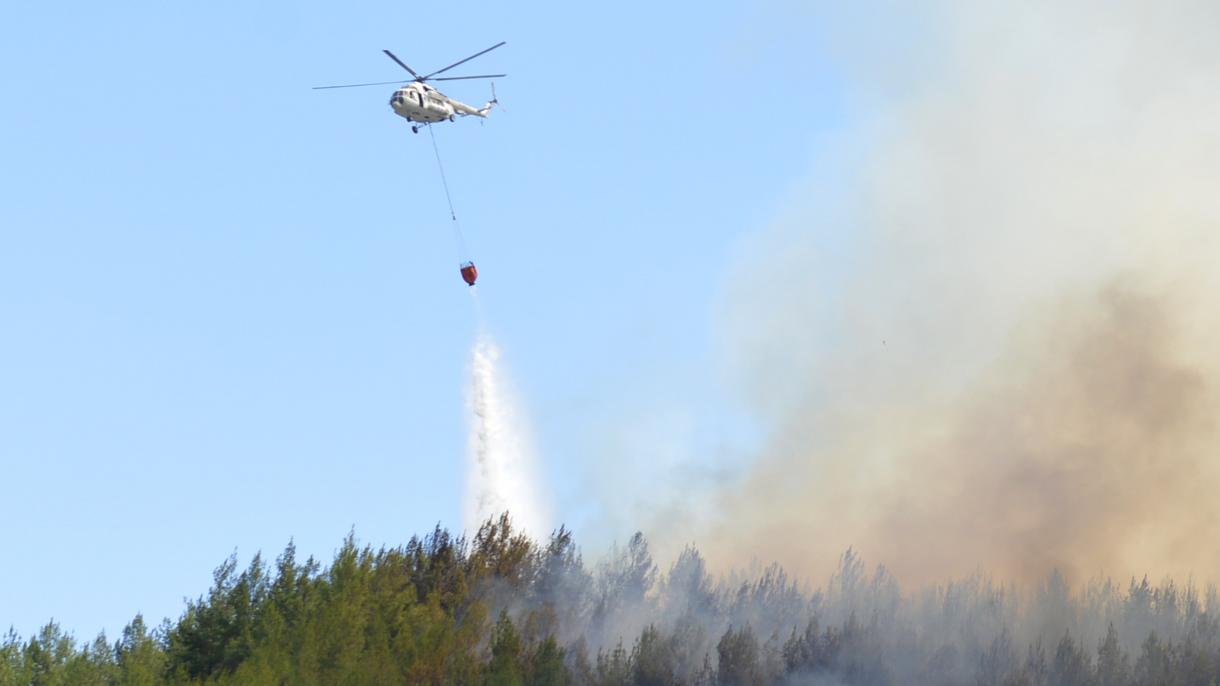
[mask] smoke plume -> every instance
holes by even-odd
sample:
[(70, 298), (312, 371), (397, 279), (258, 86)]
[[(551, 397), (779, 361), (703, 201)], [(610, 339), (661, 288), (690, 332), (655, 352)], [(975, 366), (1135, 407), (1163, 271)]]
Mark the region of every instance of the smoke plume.
[(755, 557), (822, 578), (841, 550), (853, 545), (915, 584), (984, 569), (1000, 576), (1034, 580), (1056, 567), (1070, 575), (1143, 573), (1215, 576), (1220, 550), (1211, 544), (1220, 521), (1217, 383), (1220, 379), (1220, 80), (1220, 6), (1213, 2), (932, 3), (920, 8), (918, 40), (882, 51), (870, 20), (897, 10), (808, 17), (811, 25), (848, 38), (838, 56), (856, 84), (854, 125), (828, 135), (811, 178), (783, 218), (755, 237), (728, 287), (723, 310), (728, 374), (768, 433), (767, 443), (738, 484), (715, 495), (720, 514), (691, 536), (721, 566)]
[(549, 517), (537, 491), (539, 477), (526, 428), (527, 423), (503, 370), (498, 347), (487, 334), (481, 334), (471, 350), (471, 378), (468, 400), (469, 422), (469, 462), (466, 499), (463, 515), (465, 529), (472, 532), (487, 519), (507, 511), (512, 513), (516, 526), (533, 536), (543, 539), (549, 532)]

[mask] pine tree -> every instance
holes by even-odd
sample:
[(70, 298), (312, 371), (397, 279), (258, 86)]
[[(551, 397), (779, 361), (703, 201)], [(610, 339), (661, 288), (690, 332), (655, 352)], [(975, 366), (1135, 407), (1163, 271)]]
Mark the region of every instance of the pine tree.
[(673, 656), (667, 641), (663, 639), (654, 625), (649, 625), (641, 633), (632, 651), (633, 683), (639, 686), (664, 686), (675, 683), (675, 673)]
[(1128, 682), (1128, 659), (1119, 646), (1117, 633), (1113, 623), (1109, 623), (1106, 637), (1099, 644), (1095, 683), (1099, 686), (1125, 686)]
[(166, 665), (166, 655), (153, 637), (149, 634), (142, 615), (138, 613), (131, 622), (123, 629), (122, 636), (115, 649), (120, 681), (125, 686), (154, 686), (162, 681)]
[(537, 645), (529, 659), (525, 682), (533, 686), (566, 686), (572, 682), (572, 676), (565, 662), (565, 651), (559, 647), (553, 636), (548, 637)]
[(502, 611), (493, 632), (491, 646), (492, 657), (488, 665), (484, 682), (488, 686), (518, 686), (524, 683), (524, 675), (522, 667), (522, 649), (520, 637), (506, 612)]
[(1073, 639), (1070, 634), (1065, 634), (1058, 645), (1055, 656), (1051, 665), (1049, 682), (1050, 686), (1091, 686), (1091, 668), (1088, 657)]
[(596, 686), (626, 686), (631, 683), (632, 673), (632, 665), (629, 655), (620, 642), (608, 653), (600, 651), (597, 657), (596, 666), (590, 682)]
[(717, 683), (726, 686), (751, 686), (763, 683), (763, 676), (760, 668), (758, 643), (751, 629), (748, 625), (735, 632), (730, 625), (720, 640), (717, 647), (718, 657), (718, 678)]

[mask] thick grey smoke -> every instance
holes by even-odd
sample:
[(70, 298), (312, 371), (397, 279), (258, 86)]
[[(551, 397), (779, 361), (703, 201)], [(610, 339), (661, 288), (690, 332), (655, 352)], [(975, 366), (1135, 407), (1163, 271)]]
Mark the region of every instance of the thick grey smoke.
[[(917, 36), (879, 60), (868, 24), (838, 15), (800, 15), (825, 33), (851, 37), (838, 56), (860, 87), (855, 124), (828, 137), (806, 192), (775, 226), (753, 238), (748, 257), (732, 277), (724, 309), (729, 374), (770, 432), (765, 449), (739, 484), (718, 494), (719, 513), (701, 533), (687, 532), (719, 567), (755, 557), (821, 577), (841, 551), (852, 544), (912, 583), (984, 569), (1003, 577), (1040, 578), (1054, 567), (1076, 576), (1098, 572), (1213, 575), (1220, 566), (1220, 550), (1209, 544), (1220, 521), (1220, 433), (1220, 326), (1220, 40), (1220, 5), (1213, 2), (1034, 2), (1013, 3), (924, 3)], [(774, 274), (792, 275), (777, 289)]]
[(655, 565), (647, 541), (638, 533), (591, 569), (585, 567), (568, 531), (557, 531), (545, 545), (534, 545), (512, 533), (507, 517), (486, 523), (474, 538), (469, 559), (492, 574), (480, 577), (473, 591), (495, 616), (505, 610), (532, 645), (551, 635), (564, 649), (578, 684), (855, 684), (859, 686), (1005, 684), (1059, 684), (1065, 686), (1111, 684), (1212, 683), (1217, 673), (1220, 638), (1215, 587), (1134, 581), (1118, 584), (1097, 577), (1075, 587), (1054, 572), (1021, 590), (979, 572), (907, 593), (884, 567), (871, 568), (852, 550), (839, 557), (827, 582), (812, 591), (775, 564), (713, 579), (700, 552), (688, 546), (666, 570)]

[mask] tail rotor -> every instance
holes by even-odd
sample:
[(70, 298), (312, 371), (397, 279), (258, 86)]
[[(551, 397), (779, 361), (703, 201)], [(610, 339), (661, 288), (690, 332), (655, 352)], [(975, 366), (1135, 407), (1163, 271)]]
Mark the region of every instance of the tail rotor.
[[(481, 117), (479, 121), (481, 127), (483, 124), (483, 118), (485, 118), (487, 113), (489, 113), (491, 109), (499, 105), (499, 102), (495, 90), (494, 81), (491, 81), (491, 87), (492, 97), (480, 111)], [(501, 109), (503, 111), (502, 106)]]
[(488, 104), (500, 106), (501, 111), (503, 112), (507, 111), (503, 107), (499, 102), (496, 94), (494, 81), (490, 82), (492, 98)]

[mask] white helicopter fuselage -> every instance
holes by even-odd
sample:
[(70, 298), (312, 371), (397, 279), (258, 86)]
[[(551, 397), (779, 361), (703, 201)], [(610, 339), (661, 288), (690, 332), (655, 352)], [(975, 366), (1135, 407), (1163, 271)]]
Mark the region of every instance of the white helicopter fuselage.
[(395, 91), (390, 100), (390, 105), (395, 113), (413, 122), (430, 123), (446, 120), (453, 121), (456, 115), (485, 117), (492, 106), (491, 102), (482, 108), (476, 108), (448, 97), (428, 84), (413, 82)]

